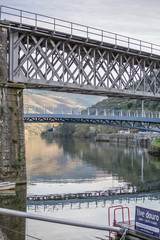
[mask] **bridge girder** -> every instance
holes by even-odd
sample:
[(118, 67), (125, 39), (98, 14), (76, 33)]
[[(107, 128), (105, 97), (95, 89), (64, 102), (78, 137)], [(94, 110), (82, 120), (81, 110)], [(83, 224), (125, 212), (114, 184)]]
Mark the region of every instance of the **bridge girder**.
[(15, 30), (12, 25), (9, 32), (10, 53), (9, 51), (10, 61), (9, 65), (10, 73), (9, 81), (21, 83), (25, 84), (27, 88), (39, 89), (84, 94), (89, 94), (105, 96), (109, 96), (137, 98), (156, 100), (160, 99), (160, 73), (159, 75), (160, 65), (159, 56), (148, 54), (144, 52), (140, 52), (135, 50), (109, 44), (103, 44), (97, 41), (70, 36), (63, 34), (44, 33), (42, 30), (37, 32), (29, 29), (17, 27)]

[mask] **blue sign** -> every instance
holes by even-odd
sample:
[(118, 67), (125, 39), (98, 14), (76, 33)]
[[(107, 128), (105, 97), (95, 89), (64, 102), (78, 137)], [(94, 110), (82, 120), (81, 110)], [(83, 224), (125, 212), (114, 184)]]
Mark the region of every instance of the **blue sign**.
[(160, 212), (158, 211), (153, 210), (136, 206), (135, 213), (135, 230), (146, 234), (149, 235), (156, 237), (160, 239)]

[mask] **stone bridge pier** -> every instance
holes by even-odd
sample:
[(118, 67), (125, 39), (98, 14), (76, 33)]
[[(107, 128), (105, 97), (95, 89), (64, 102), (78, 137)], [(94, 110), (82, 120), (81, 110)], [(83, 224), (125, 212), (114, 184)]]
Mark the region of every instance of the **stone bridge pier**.
[(23, 93), (24, 85), (22, 84), (9, 83), (8, 64), (8, 58), (7, 54), (8, 42), (8, 32), (7, 28), (1, 27), (0, 30), (0, 181), (4, 180), (5, 181), (16, 181), (16, 183), (21, 183), (26, 182), (26, 173), (25, 150), (24, 129), (23, 100)]

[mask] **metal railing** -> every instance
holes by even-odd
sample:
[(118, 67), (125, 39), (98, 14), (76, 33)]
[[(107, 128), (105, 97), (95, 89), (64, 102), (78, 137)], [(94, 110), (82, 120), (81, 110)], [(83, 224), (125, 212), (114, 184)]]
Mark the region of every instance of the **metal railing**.
[(160, 112), (156, 112), (140, 110), (130, 110), (112, 109), (102, 109), (94, 108), (90, 107), (86, 109), (82, 108), (76, 108), (62, 107), (54, 108), (50, 107), (46, 108), (47, 107), (42, 108), (32, 107), (26, 107), (25, 105), (24, 109), (24, 113), (27, 114), (45, 114), (43, 115), (52, 114), (57, 114), (76, 115), (86, 115), (105, 116), (126, 117), (146, 118), (160, 118)]
[(160, 45), (151, 43), (149, 42), (140, 40), (135, 38), (129, 37), (119, 34), (114, 33), (96, 28), (87, 26), (56, 18), (23, 10), (2, 5), (0, 7), (0, 20), (6, 20), (15, 22), (19, 23), (20, 28), (24, 25), (29, 25), (33, 26), (36, 30), (40, 28), (48, 29), (54, 33), (59, 32), (63, 37), (63, 32), (71, 36), (77, 36), (77, 40), (80, 38), (84, 38), (88, 40), (94, 44), (94, 41), (98, 41), (105, 46), (105, 43), (114, 45), (114, 49), (117, 46), (121, 46), (126, 48), (129, 50), (136, 50), (140, 53), (148, 53), (152, 55), (160, 55)]
[(110, 226), (95, 224), (91, 224), (77, 221), (73, 220), (69, 220), (52, 217), (39, 215), (37, 214), (30, 213), (19, 211), (2, 208), (0, 208), (0, 214), (6, 215), (15, 216), (23, 218), (31, 219), (36, 220), (53, 223), (55, 223), (67, 225), (79, 227), (93, 229), (107, 231), (111, 231), (121, 233), (125, 230), (119, 227)]

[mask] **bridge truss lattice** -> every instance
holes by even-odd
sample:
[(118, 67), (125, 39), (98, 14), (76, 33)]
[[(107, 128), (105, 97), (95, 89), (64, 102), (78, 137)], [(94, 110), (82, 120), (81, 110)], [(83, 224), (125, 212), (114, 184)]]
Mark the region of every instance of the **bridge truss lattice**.
[[(131, 38), (101, 30), (53, 18), (16, 9), (12, 9), (15, 13), (9, 13), (2, 9), (11, 9), (1, 5), (1, 20), (3, 15), (12, 16), (11, 20), (7, 23), (1, 21), (0, 25), (9, 28), (9, 73), (10, 71), (9, 81), (23, 83), (29, 88), (48, 90), (90, 94), (106, 96), (125, 96), (135, 98), (146, 98), (156, 100), (160, 98), (160, 46), (150, 43)], [(13, 17), (19, 18), (13, 21)]]

